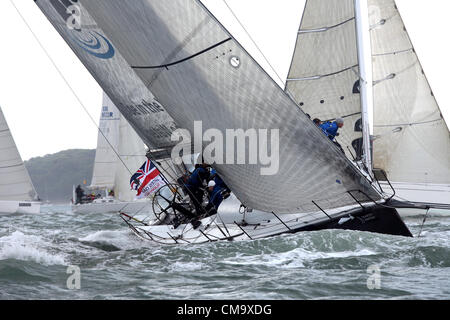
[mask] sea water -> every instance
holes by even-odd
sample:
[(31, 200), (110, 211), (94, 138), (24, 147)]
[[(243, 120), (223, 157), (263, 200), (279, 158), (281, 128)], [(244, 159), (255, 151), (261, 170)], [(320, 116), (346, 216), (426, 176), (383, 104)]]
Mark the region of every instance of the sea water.
[(405, 218), (405, 222), (415, 236), (421, 233), (421, 237), (409, 238), (353, 231), (331, 230), (300, 233), (253, 241), (220, 242), (195, 245), (161, 245), (138, 239), (116, 214), (88, 214), (78, 215), (71, 212), (69, 204), (42, 207), (43, 213), (36, 215), (0, 215), (0, 299), (284, 299), (450, 299), (450, 215), (428, 217), (422, 229), (423, 216), (419, 215)]

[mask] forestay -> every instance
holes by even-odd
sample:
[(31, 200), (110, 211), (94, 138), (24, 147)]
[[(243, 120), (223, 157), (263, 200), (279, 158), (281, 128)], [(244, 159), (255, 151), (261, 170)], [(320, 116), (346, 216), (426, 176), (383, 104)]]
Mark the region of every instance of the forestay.
[(384, 169), (387, 173), (390, 180), (398, 182), (450, 184), (450, 134), (406, 30), (394, 0), (369, 0), (369, 13), (370, 19), (373, 62), (374, 96), (374, 167)]
[(27, 170), (23, 162), (13, 138), (1, 108), (0, 109), (0, 200), (30, 201), (37, 200), (37, 195)]
[(354, 0), (307, 0), (299, 30), (293, 58), (286, 83), (286, 90), (295, 100), (302, 110), (311, 115), (311, 119), (318, 118), (323, 121), (328, 120), (333, 120), (339, 117), (344, 118), (345, 126), (339, 130), (340, 134), (336, 139), (343, 148), (349, 158), (355, 157), (360, 158), (362, 151), (361, 105), (359, 90), (359, 75), (356, 33)]
[[(183, 0), (159, 1), (142, 0), (128, 1), (119, 0), (99, 1), (78, 1), (90, 15), (90, 23), (109, 40), (121, 62), (121, 66), (128, 74), (132, 65), (136, 74), (129, 78), (134, 82), (125, 84), (129, 88), (136, 84), (136, 75), (140, 78), (138, 88), (145, 84), (145, 92), (152, 93), (180, 127), (188, 129), (193, 134), (194, 121), (202, 121), (204, 131), (213, 127), (224, 133), (226, 129), (279, 129), (280, 144), (279, 172), (273, 175), (261, 175), (261, 165), (241, 164), (216, 164), (216, 169), (244, 205), (266, 211), (285, 212), (318, 210), (311, 202), (316, 201), (324, 208), (344, 206), (355, 202), (346, 192), (350, 190), (361, 190), (374, 199), (380, 199), (379, 195), (362, 175), (281, 89), (214, 18), (199, 1)], [(141, 120), (124, 107), (121, 111), (134, 126)], [(96, 78), (106, 90), (110, 85), (107, 79)], [(41, 1), (37, 2), (47, 15), (51, 8)], [(75, 41), (66, 36), (72, 48), (79, 51)], [(137, 130), (138, 134), (149, 140), (149, 132)], [(84, 60), (93, 60), (82, 52), (78, 55)], [(90, 69), (106, 62), (99, 59)], [(367, 200), (363, 195), (356, 193), (358, 199)], [(63, 35), (67, 33), (60, 24), (59, 29)], [(122, 63), (127, 62), (127, 69)]]

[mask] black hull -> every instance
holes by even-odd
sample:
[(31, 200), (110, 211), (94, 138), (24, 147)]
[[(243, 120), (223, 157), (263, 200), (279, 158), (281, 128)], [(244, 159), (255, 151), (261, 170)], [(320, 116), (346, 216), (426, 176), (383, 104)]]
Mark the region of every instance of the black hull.
[(350, 214), (353, 219), (343, 222), (342, 218), (348, 218), (349, 214), (330, 219), (330, 220), (296, 229), (290, 231), (293, 233), (305, 231), (315, 231), (327, 229), (335, 229), (361, 231), (399, 236), (414, 237), (399, 215), (396, 209), (377, 206), (376, 207), (361, 209), (358, 211), (354, 211)]

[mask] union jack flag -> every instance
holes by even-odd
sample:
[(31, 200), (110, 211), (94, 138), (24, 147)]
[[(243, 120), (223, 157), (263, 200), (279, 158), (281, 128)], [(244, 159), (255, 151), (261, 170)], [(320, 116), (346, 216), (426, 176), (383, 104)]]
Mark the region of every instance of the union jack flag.
[(165, 183), (159, 171), (156, 167), (151, 161), (147, 159), (147, 160), (139, 169), (130, 179), (130, 183), (131, 189), (137, 191), (136, 197), (139, 198), (147, 197), (154, 193), (161, 187), (166, 184)]

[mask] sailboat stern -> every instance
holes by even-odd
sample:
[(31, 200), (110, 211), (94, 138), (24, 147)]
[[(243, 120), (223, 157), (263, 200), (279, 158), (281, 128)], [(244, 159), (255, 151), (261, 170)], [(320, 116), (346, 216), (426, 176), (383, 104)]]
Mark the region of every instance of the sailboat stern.
[(335, 217), (327, 221), (304, 227), (300, 231), (315, 231), (327, 229), (336, 229), (360, 231), (378, 233), (397, 236), (413, 237), (413, 236), (395, 208), (391, 208), (379, 206), (358, 209), (358, 210), (342, 216)]

